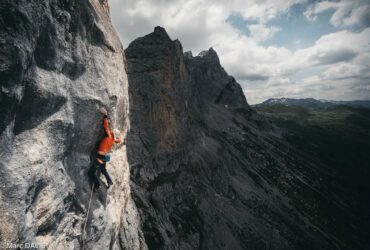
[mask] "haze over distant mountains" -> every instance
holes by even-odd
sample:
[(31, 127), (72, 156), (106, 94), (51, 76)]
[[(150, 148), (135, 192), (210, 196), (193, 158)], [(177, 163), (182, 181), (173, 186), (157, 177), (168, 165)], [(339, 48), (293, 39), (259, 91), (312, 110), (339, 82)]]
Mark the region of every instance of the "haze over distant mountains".
[(323, 100), (319, 100), (312, 98), (297, 99), (291, 98), (287, 98), (284, 97), (280, 98), (271, 98), (261, 103), (253, 105), (256, 107), (266, 106), (280, 104), (288, 106), (296, 105), (294, 106), (302, 106), (308, 108), (325, 108), (340, 105), (345, 105), (353, 107), (355, 107), (370, 108), (370, 100), (361, 100), (345, 101)]

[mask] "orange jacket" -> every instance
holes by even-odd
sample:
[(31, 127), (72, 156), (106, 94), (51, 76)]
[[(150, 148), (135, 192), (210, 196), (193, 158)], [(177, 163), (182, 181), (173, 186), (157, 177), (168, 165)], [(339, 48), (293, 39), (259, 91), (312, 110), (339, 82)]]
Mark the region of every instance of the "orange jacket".
[(110, 130), (109, 129), (108, 119), (107, 116), (104, 116), (103, 126), (105, 131), (105, 136), (103, 140), (101, 142), (98, 149), (98, 153), (103, 155), (107, 154), (110, 150), (114, 143), (120, 143), (120, 138), (114, 138), (113, 132)]

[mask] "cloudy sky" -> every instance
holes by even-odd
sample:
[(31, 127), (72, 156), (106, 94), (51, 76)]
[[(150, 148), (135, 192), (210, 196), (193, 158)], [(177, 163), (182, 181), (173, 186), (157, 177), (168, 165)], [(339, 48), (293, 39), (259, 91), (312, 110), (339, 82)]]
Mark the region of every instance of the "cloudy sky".
[(249, 103), (254, 104), (272, 97), (289, 97), (298, 98), (311, 97), (319, 99), (341, 100), (370, 99), (370, 0), (313, 1), (309, 0), (109, 0), (113, 22), (125, 47), (136, 38), (152, 32), (155, 26), (161, 26), (165, 28), (172, 39), (179, 39), (185, 51), (191, 50), (194, 56), (201, 51), (212, 47), (216, 50), (226, 71), (235, 77), (242, 86)]

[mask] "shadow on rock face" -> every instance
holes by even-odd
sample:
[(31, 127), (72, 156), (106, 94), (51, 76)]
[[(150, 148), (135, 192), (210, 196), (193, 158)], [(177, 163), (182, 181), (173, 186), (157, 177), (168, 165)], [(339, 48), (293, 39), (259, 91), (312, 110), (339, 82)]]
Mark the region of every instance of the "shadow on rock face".
[(38, 39), (36, 47), (34, 54), (35, 61), (37, 65), (38, 66), (46, 70), (55, 70), (56, 66), (56, 43), (55, 45), (56, 37), (55, 25), (49, 24), (41, 33)]
[(26, 85), (25, 94), (23, 98), (18, 107), (17, 115), (15, 120), (14, 133), (16, 135), (22, 132), (22, 131), (31, 129), (37, 126), (48, 117), (57, 112), (66, 101), (66, 97), (56, 95), (50, 92), (37, 88), (36, 84), (30, 82)]
[(17, 93), (19, 85), (22, 83), (26, 67), (31, 57), (28, 53), (23, 53), (29, 51), (32, 43), (30, 34), (34, 34), (36, 32), (28, 16), (13, 5), (13, 1), (1, 1), (0, 4), (0, 83), (0, 134), (4, 131), (6, 127), (10, 124), (14, 117), (15, 109), (20, 100)]
[(104, 207), (105, 208), (107, 204), (107, 193), (108, 191), (107, 187), (105, 183), (101, 178), (104, 178), (100, 172), (96, 170), (96, 164), (97, 166), (96, 160), (93, 160), (88, 172), (88, 176), (90, 183), (90, 187), (93, 188), (94, 180), (95, 173), (98, 178), (99, 178), (100, 186), (100, 187), (96, 192), (95, 190), (94, 195), (95, 199), (99, 200)]
[(75, 80), (81, 76), (86, 70), (86, 69), (83, 64), (84, 63), (76, 63), (66, 62), (63, 67), (62, 69), (62, 73), (67, 76), (72, 80)]

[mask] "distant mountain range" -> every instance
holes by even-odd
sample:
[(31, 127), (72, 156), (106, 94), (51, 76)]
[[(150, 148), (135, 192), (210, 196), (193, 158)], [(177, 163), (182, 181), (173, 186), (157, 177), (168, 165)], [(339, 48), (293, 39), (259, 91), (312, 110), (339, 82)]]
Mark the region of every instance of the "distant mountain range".
[(366, 108), (370, 109), (370, 100), (365, 100), (343, 101), (320, 100), (319, 100), (312, 98), (297, 99), (291, 98), (286, 98), (282, 97), (284, 98), (271, 98), (259, 104), (254, 105), (252, 106), (258, 107), (269, 106), (273, 105), (280, 104), (288, 106), (300, 106), (308, 108), (325, 108), (340, 105), (345, 105), (353, 107), (359, 107)]

